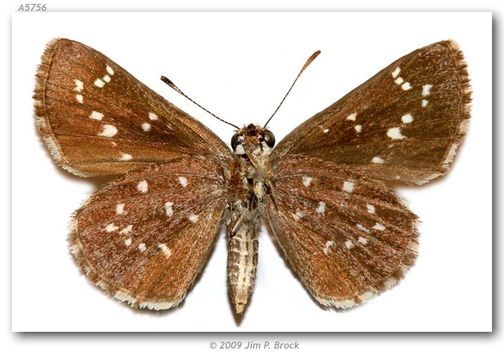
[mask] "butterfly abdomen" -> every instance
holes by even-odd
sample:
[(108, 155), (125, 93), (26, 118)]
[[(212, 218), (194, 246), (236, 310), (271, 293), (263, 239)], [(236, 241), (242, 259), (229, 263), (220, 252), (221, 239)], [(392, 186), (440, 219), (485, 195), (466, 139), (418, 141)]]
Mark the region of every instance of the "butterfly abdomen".
[(260, 228), (258, 205), (253, 197), (247, 201), (237, 200), (231, 207), (231, 211), (230, 215), (231, 221), (228, 225), (227, 237), (228, 239), (228, 260), (227, 264), (228, 284), (229, 295), (234, 308), (235, 313), (239, 315), (243, 314), (254, 287), (256, 273), (258, 254), (258, 236)]

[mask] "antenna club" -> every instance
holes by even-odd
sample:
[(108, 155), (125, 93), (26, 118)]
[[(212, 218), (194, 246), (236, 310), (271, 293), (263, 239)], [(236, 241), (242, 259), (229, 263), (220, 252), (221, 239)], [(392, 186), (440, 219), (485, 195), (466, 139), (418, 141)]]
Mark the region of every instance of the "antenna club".
[(321, 51), (322, 50), (318, 50), (314, 52), (307, 61), (309, 63), (311, 63), (316, 58), (320, 55)]
[(169, 79), (165, 76), (162, 75), (160, 79), (165, 83), (171, 87), (175, 86), (175, 84)]

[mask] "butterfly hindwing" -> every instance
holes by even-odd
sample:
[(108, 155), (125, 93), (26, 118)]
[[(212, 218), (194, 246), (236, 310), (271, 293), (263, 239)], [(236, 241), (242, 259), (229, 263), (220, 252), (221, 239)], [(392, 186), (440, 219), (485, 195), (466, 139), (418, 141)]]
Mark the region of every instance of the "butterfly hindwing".
[(158, 310), (174, 307), (181, 301), (207, 261), (212, 246), (221, 226), (225, 203), (225, 186), (220, 165), (212, 158), (190, 156), (129, 173), (94, 193), (84, 206), (75, 213), (72, 228), (70, 249), (84, 274), (95, 284), (111, 295), (134, 306)]
[(340, 308), (352, 307), (367, 300), (383, 290), (395, 285), (415, 260), (417, 244), (416, 217), (403, 205), (398, 197), (380, 182), (371, 180), (347, 167), (338, 166), (328, 162), (303, 156), (288, 156), (274, 170), (271, 181), (272, 195), (266, 202), (266, 218), (272, 232), (283, 252), (285, 259), (315, 299), (322, 305)]
[(281, 141), (272, 153), (272, 163), (281, 162), (283, 157), (288, 154), (307, 155), (342, 165), (348, 165), (372, 178), (389, 181), (420, 185), (445, 174), (448, 170), (467, 129), (469, 115), (470, 93), (469, 79), (462, 53), (453, 41), (442, 41), (414, 51), (394, 62), (340, 100), (303, 123)]
[(225, 144), (209, 130), (195, 119), (180, 110), (147, 87), (114, 62), (99, 52), (78, 42), (65, 39), (56, 39), (47, 46), (37, 73), (37, 82), (34, 97), (38, 129), (57, 164), (79, 176), (122, 174), (150, 163), (164, 162), (186, 155), (212, 154), (226, 156), (229, 152)]

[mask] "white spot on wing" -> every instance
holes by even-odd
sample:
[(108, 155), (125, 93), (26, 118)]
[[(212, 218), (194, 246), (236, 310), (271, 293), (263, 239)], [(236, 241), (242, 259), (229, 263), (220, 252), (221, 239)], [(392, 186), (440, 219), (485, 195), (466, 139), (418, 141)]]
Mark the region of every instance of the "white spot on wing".
[(327, 241), (323, 250), (324, 254), (327, 255), (328, 255), (331, 248), (332, 247), (334, 246), (334, 241)]
[(367, 245), (368, 243), (368, 239), (361, 236), (359, 236), (358, 239), (358, 243), (359, 243), (363, 245)]
[(303, 175), (302, 182), (305, 187), (306, 187), (310, 186), (312, 182), (313, 178), (312, 177), (304, 176)]
[(391, 73), (393, 78), (396, 79), (399, 74), (401, 70), (400, 67), (396, 67), (392, 73)]
[(380, 231), (384, 231), (386, 228), (383, 224), (379, 223), (376, 223), (373, 227), (373, 229)]
[(297, 210), (295, 214), (292, 214), (292, 217), (297, 221), (304, 217), (304, 213), (298, 210)]
[(106, 70), (108, 74), (113, 75), (114, 75), (114, 71), (112, 67), (111, 66), (107, 64), (106, 66)]
[(408, 114), (404, 114), (401, 118), (401, 121), (404, 123), (411, 123), (413, 121), (413, 117), (410, 113), (406, 113)]
[(406, 91), (406, 90), (410, 90), (412, 87), (410, 83), (408, 82), (404, 82), (406, 83), (403, 83), (401, 87), (402, 87), (402, 89)]
[(367, 206), (367, 211), (370, 213), (374, 214), (375, 212), (375, 207), (373, 205), (369, 204), (365, 205)]
[(121, 215), (125, 213), (124, 212), (125, 204), (123, 203), (118, 203), (116, 206), (116, 213), (117, 215)]
[(356, 119), (357, 113), (355, 112), (350, 114), (346, 117), (346, 120), (353, 121), (357, 120)]
[(329, 132), (329, 128), (328, 130), (327, 128), (323, 130), (323, 134), (327, 134)]
[(105, 84), (105, 82), (101, 79), (97, 79), (94, 81), (94, 85), (97, 87), (102, 88)]
[(367, 233), (371, 233), (371, 230), (360, 224), (356, 224), (356, 226), (358, 229)]
[(149, 120), (154, 120), (152, 121), (158, 120), (158, 116), (157, 114), (153, 112), (149, 112), (148, 114)]
[(345, 240), (345, 245), (347, 249), (352, 249), (354, 246), (353, 242), (351, 241), (353, 240), (347, 240), (346, 242)]
[(123, 235), (129, 234), (132, 231), (133, 225), (132, 226), (131, 224), (127, 226), (121, 230), (120, 231), (119, 233)]
[(104, 115), (103, 113), (96, 111), (92, 111), (89, 117), (89, 118), (94, 120), (101, 121), (103, 119)]
[(83, 95), (79, 94), (78, 94), (75, 96), (77, 101), (82, 104), (84, 99), (83, 100)]
[(151, 126), (150, 124), (145, 122), (145, 124), (144, 122), (141, 126), (143, 130), (143, 131), (147, 132), (151, 130)]
[(121, 153), (121, 158), (118, 160), (124, 161), (128, 161), (133, 159), (133, 156), (129, 154), (125, 153)]
[(403, 139), (406, 137), (401, 134), (401, 129), (397, 127), (393, 127), (395, 128), (390, 128), (387, 132), (387, 136), (391, 138), (391, 139), (398, 140)]
[(142, 253), (146, 250), (147, 247), (146, 246), (144, 243), (140, 243), (138, 246), (138, 250)]
[(195, 223), (198, 221), (199, 217), (200, 216), (190, 213), (192, 214), (189, 214), (188, 218), (190, 222)]
[(146, 180), (143, 180), (137, 184), (137, 190), (143, 193), (146, 193), (148, 190), (148, 184)]
[(173, 214), (173, 207), (174, 203), (172, 202), (166, 202), (164, 205), (166, 215), (169, 217), (171, 217)]
[(404, 81), (402, 77), (397, 77), (399, 78), (396, 78), (394, 82), (396, 83), (394, 84), (401, 85)]
[(422, 96), (429, 96), (431, 92), (431, 88), (432, 90), (433, 85), (429, 84), (425, 84), (424, 86), (423, 84), (422, 91)]
[(118, 131), (116, 127), (114, 125), (106, 124), (104, 125), (103, 126), (103, 130), (99, 133), (98, 134), (99, 136), (108, 137), (112, 137), (116, 135)]
[(362, 125), (358, 124), (360, 125), (356, 125), (354, 128), (357, 133), (360, 133), (362, 130)]
[(376, 156), (372, 158), (371, 162), (377, 164), (382, 164), (384, 163), (384, 159), (380, 157)]
[(117, 230), (119, 228), (113, 223), (109, 223), (111, 224), (106, 225), (105, 230), (107, 232), (112, 232)]
[(186, 187), (188, 183), (188, 181), (186, 177), (184, 177), (180, 176), (179, 178), (178, 176), (178, 180), (179, 184), (183, 187)]
[(108, 83), (112, 80), (111, 79), (109, 75), (105, 75), (102, 79), (107, 83)]
[(421, 105), (422, 107), (426, 107), (428, 105), (429, 101), (425, 99), (422, 99), (421, 101)]
[(84, 83), (80, 80), (79, 79), (75, 79), (74, 81), (75, 85), (74, 91), (79, 92), (81, 92), (82, 91), (84, 87)]
[(324, 202), (319, 202), (317, 209), (316, 207), (316, 212), (320, 214), (324, 214), (326, 210), (326, 203)]
[(124, 240), (125, 245), (128, 247), (131, 245), (132, 241), (132, 239), (130, 238), (128, 238)]
[(349, 193), (353, 192), (354, 188), (354, 183), (350, 181), (344, 181), (342, 190)]
[(165, 244), (164, 243), (160, 243), (159, 245), (158, 243), (158, 248), (162, 251), (163, 255), (168, 259), (171, 256), (172, 252), (170, 248)]

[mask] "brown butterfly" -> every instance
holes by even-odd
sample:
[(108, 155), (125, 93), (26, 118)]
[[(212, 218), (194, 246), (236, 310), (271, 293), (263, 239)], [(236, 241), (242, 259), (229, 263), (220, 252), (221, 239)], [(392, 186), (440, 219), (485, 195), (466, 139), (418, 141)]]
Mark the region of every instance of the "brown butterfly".
[[(121, 175), (118, 179), (98, 189), (74, 215), (71, 232), (70, 249), (82, 271), (90, 281), (114, 297), (134, 307), (160, 310), (172, 308), (181, 302), (207, 261), (222, 224), (226, 223), (228, 250), (228, 290), (235, 314), (242, 316), (253, 291), (257, 264), (258, 236), (263, 218), (289, 265), (315, 300), (322, 306), (350, 309), (396, 284), (413, 264), (417, 254), (416, 218), (389, 187), (394, 184), (421, 185), (446, 174), (466, 133), (470, 112), (470, 85), (463, 56), (454, 41), (442, 41), (414, 51), (394, 62), (340, 100), (301, 124), (274, 148), (275, 140), (272, 132), (263, 126), (251, 124), (238, 129), (231, 139), (232, 151), (205, 126), (158, 95), (100, 52), (76, 41), (57, 39), (48, 44), (38, 69), (34, 99), (38, 129), (56, 163), (67, 171), (82, 177)], [(315, 52), (300, 72), (317, 56)], [(164, 80), (183, 94), (172, 82)]]

